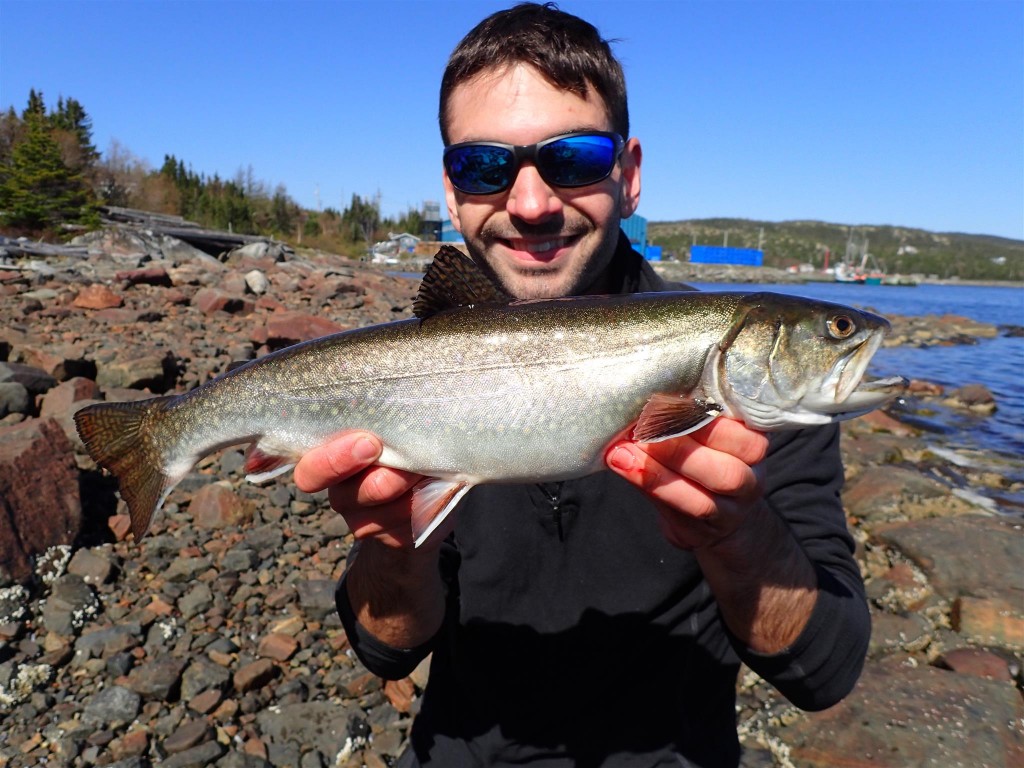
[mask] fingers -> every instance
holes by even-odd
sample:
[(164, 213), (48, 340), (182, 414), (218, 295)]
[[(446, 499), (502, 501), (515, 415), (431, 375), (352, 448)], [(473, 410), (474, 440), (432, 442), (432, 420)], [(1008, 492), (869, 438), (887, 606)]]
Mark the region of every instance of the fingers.
[(294, 475), (296, 484), (301, 490), (311, 493), (326, 489), (331, 507), (343, 515), (356, 538), (376, 537), (389, 547), (411, 545), (411, 526), (410, 522), (411, 496), (409, 492), (422, 476), (373, 464), (379, 459), (382, 449), (381, 441), (371, 433), (349, 432), (308, 452), (296, 465)]
[(656, 443), (640, 444), (625, 441), (617, 443), (608, 454), (609, 467), (658, 498), (683, 488), (678, 481), (684, 479), (714, 494), (738, 497), (745, 497), (759, 492), (761, 485), (760, 471), (754, 469), (767, 454), (768, 440), (764, 434), (747, 428), (741, 423), (728, 419), (718, 419), (707, 427), (690, 435)]
[(611, 469), (644, 491), (661, 511), (661, 525), (666, 537), (677, 546), (692, 549), (720, 540), (738, 527), (763, 495), (763, 473), (760, 463), (767, 453), (768, 441), (766, 436), (732, 420), (718, 419), (709, 426), (690, 435), (657, 443), (641, 444), (625, 441), (617, 442), (607, 454), (606, 461)]
[(324, 489), (340, 481), (348, 478), (372, 464), (379, 458), (383, 447), (378, 438), (370, 433), (350, 432), (341, 435), (331, 441), (308, 452), (297, 464), (294, 471), (294, 480), (299, 488), (308, 493), (313, 493)]

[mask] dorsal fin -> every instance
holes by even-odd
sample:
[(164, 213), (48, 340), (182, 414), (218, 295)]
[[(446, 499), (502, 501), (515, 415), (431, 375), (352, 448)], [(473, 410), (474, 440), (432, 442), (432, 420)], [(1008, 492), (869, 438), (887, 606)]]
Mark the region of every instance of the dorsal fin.
[(444, 310), (459, 307), (487, 304), (509, 304), (514, 300), (491, 280), (489, 276), (471, 259), (452, 246), (445, 245), (441, 247), (426, 271), (413, 306), (414, 314), (422, 319)]

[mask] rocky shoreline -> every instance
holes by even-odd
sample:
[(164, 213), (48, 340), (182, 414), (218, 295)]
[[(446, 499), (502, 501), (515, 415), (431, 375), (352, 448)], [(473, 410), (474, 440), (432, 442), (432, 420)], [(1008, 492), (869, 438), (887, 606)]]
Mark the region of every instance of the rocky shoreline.
[[(217, 258), (168, 237), (120, 227), (83, 237), (77, 256), (7, 265), (0, 280), (0, 768), (42, 765), (93, 766), (388, 766), (403, 748), (425, 678), (425, 664), (405, 681), (384, 683), (355, 661), (334, 610), (333, 589), (352, 540), (321, 494), (303, 494), (285, 477), (259, 488), (243, 482), (241, 450), (209, 456), (174, 490), (144, 541), (134, 544), (115, 485), (88, 460), (72, 426), (71, 415), (85, 403), (188, 390), (243, 360), (324, 333), (409, 316), (417, 282), (317, 252), (295, 253), (278, 243), (253, 243)], [(1011, 766), (1024, 764), (1024, 575), (1024, 510), (1013, 500), (1021, 494), (1019, 459), (948, 449), (915, 428), (905, 412), (877, 413), (844, 425), (845, 506), (867, 583), (874, 623), (870, 659), (859, 687), (846, 701), (823, 713), (798, 713), (750, 672), (740, 676), (738, 711), (746, 766)], [(891, 343), (922, 343), (921, 334), (953, 344), (1000, 331), (958, 318), (898, 318)], [(949, 392), (920, 381), (913, 400), (983, 413), (994, 405), (984, 391)]]

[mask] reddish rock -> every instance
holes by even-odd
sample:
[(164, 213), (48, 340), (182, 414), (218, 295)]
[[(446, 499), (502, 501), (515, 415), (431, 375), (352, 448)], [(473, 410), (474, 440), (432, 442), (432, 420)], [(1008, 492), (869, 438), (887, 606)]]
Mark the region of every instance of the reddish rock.
[(274, 662), (268, 659), (259, 659), (240, 668), (233, 677), (234, 688), (239, 693), (243, 693), (263, 687), (276, 677), (279, 671)]
[(149, 745), (149, 732), (144, 728), (138, 728), (110, 742), (108, 749), (115, 761), (120, 761), (135, 757), (140, 757), (147, 752)]
[(204, 486), (193, 495), (190, 505), (190, 511), (196, 525), (201, 528), (218, 529), (239, 525), (251, 519), (253, 514), (252, 506), (236, 494), (228, 482), (221, 481)]
[(941, 396), (945, 389), (939, 384), (915, 379), (910, 381), (907, 390), (908, 394), (919, 396)]
[(73, 302), (73, 306), (78, 308), (99, 310), (122, 307), (124, 303), (123, 298), (102, 284), (93, 284), (81, 290)]
[(886, 432), (896, 435), (903, 436), (913, 436), (917, 431), (880, 410), (875, 410), (858, 418), (857, 421), (861, 423), (869, 426), (872, 430)]
[(1024, 650), (1024, 604), (1020, 599), (1009, 601), (996, 598), (984, 598), (963, 596), (953, 602), (952, 621), (954, 629), (975, 642), (1020, 650)]
[(947, 668), (960, 674), (964, 674), (987, 679), (1010, 682), (1014, 679), (1007, 660), (995, 653), (984, 649), (964, 647), (956, 649), (943, 653), (937, 662), (938, 666)]
[(79, 492), (79, 474), (75, 463), (72, 445), (58, 423), (51, 419), (33, 419), (14, 426), (0, 428), (0, 570), (15, 581), (22, 582), (30, 578), (32, 571), (32, 558), (57, 545), (70, 545), (75, 541), (81, 526), (82, 507)]
[(53, 417), (57, 418), (72, 414), (77, 408), (76, 404), (83, 401), (96, 400), (100, 398), (99, 388), (94, 380), (81, 377), (75, 377), (59, 384), (47, 392), (43, 399), (40, 414), (42, 418)]
[(196, 292), (192, 299), (192, 304), (204, 314), (209, 315), (219, 311), (231, 314), (250, 314), (255, 308), (255, 304), (250, 300), (235, 296), (216, 289), (204, 288)]
[(384, 693), (394, 708), (399, 712), (405, 714), (409, 713), (415, 696), (415, 687), (412, 681), (408, 677), (400, 680), (389, 680), (384, 683)]
[(259, 655), (278, 661), (284, 662), (290, 659), (298, 649), (299, 643), (294, 637), (281, 633), (272, 632), (261, 639), (258, 648)]
[(190, 709), (201, 714), (208, 714), (216, 709), (220, 704), (223, 699), (223, 695), (221, 691), (215, 688), (211, 688), (193, 697), (187, 702)]
[(111, 516), (108, 520), (108, 526), (118, 541), (124, 541), (131, 530), (131, 520), (129, 515), (125, 514), (117, 514)]
[(170, 736), (165, 739), (162, 744), (167, 753), (174, 754), (187, 750), (208, 739), (214, 734), (206, 720), (199, 719), (185, 722), (177, 727)]
[(877, 664), (869, 663), (854, 692), (841, 703), (820, 713), (799, 715), (795, 723), (773, 735), (789, 747), (788, 756), (793, 764), (809, 768), (903, 768), (907, 766), (1019, 766), (1024, 758), (1024, 742), (1020, 730), (1009, 724), (1019, 723), (1024, 714), (1024, 702), (1013, 686), (903, 661), (896, 657)]
[(286, 311), (272, 314), (268, 317), (265, 327), (253, 329), (252, 341), (259, 344), (267, 344), (273, 347), (281, 347), (344, 330), (343, 327), (327, 319), (296, 311)]
[(172, 282), (166, 270), (160, 266), (155, 266), (138, 269), (117, 272), (115, 276), (117, 280), (125, 282), (129, 286), (144, 284), (159, 286), (170, 287)]
[(22, 356), (26, 363), (42, 370), (59, 381), (65, 381), (72, 378), (79, 377), (90, 379), (94, 379), (96, 374), (96, 367), (95, 362), (86, 359), (82, 350), (75, 348), (46, 344), (38, 347), (27, 345), (20, 348)]

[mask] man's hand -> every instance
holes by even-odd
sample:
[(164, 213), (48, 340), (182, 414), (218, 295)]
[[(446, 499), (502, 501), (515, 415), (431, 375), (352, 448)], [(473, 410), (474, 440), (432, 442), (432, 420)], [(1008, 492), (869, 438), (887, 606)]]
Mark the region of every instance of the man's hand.
[(811, 563), (784, 521), (764, 502), (764, 477), (760, 464), (768, 452), (768, 437), (732, 419), (720, 418), (700, 430), (680, 438), (647, 444), (617, 441), (608, 452), (606, 460), (611, 469), (644, 491), (659, 509), (661, 526), (667, 539), (676, 546), (693, 551), (731, 632), (749, 647), (763, 653), (777, 653), (792, 644), (808, 621), (817, 599), (817, 576)]
[(447, 532), (454, 524), (454, 514), (422, 546), (414, 549), (411, 528), (412, 490), (422, 477), (416, 474), (374, 465), (383, 448), (377, 436), (361, 432), (349, 432), (307, 453), (296, 466), (294, 476), (297, 486), (308, 493), (327, 489), (331, 507), (344, 516), (359, 543), (358, 555), (349, 564), (345, 583), (351, 605), (360, 624), (381, 641), (398, 648), (413, 648), (429, 640), (438, 630), (444, 615), (444, 593), (438, 566), (438, 552)]
[[(311, 493), (326, 489), (332, 508), (344, 516), (357, 540), (372, 538), (392, 548), (410, 547), (412, 543), (410, 516), (411, 512), (411, 491), (422, 476), (386, 467), (374, 466), (382, 451), (382, 446), (376, 435), (360, 432), (342, 433), (332, 441), (309, 452), (295, 465), (294, 476), (296, 484), (303, 491)], [(444, 538), (432, 536), (432, 540)]]
[(662, 529), (668, 540), (678, 547), (693, 550), (719, 543), (732, 535), (747, 519), (751, 510), (761, 500), (764, 486), (760, 463), (768, 453), (768, 440), (765, 435), (731, 419), (720, 418), (690, 435), (657, 443), (641, 444), (625, 441), (617, 442), (606, 455), (611, 469), (647, 493), (661, 512)]

